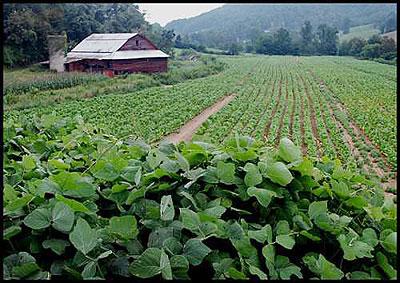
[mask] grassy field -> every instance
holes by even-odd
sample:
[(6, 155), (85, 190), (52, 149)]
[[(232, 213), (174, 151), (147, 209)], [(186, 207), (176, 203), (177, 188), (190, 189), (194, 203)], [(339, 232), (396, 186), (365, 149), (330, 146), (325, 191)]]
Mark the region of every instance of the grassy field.
[[(396, 136), (396, 67), (365, 61), (361, 61), (349, 58), (329, 57), (253, 56), (223, 57), (219, 58), (229, 66), (220, 73), (202, 78), (184, 81), (170, 87), (150, 85), (142, 90), (136, 90), (130, 87), (135, 82), (125, 79), (116, 79), (93, 83), (84, 88), (80, 86), (36, 94), (33, 104), (13, 102), (11, 97), (5, 105), (5, 119), (31, 118), (35, 115), (54, 114), (65, 117), (79, 115), (89, 122), (103, 127), (112, 134), (123, 136), (131, 134), (142, 137), (148, 142), (155, 142), (160, 140), (166, 135), (177, 130), (200, 112), (228, 94), (237, 93), (236, 98), (214, 115), (198, 130), (197, 134), (220, 144), (237, 133), (249, 135), (263, 140), (269, 145), (275, 145), (281, 137), (289, 136), (296, 144), (301, 145), (303, 152), (321, 157), (326, 156), (342, 160), (348, 167), (357, 168), (367, 174), (385, 179), (393, 177), (396, 170), (397, 145)], [(101, 92), (103, 95), (85, 95), (87, 90)], [(28, 92), (24, 100), (32, 98)]]
[(369, 38), (373, 35), (375, 34), (379, 34), (380, 32), (378, 29), (374, 28), (372, 24), (370, 25), (364, 25), (350, 28), (350, 32), (347, 34), (342, 34), (339, 38), (340, 41), (346, 41), (352, 39), (350, 38), (359, 37), (367, 40)]

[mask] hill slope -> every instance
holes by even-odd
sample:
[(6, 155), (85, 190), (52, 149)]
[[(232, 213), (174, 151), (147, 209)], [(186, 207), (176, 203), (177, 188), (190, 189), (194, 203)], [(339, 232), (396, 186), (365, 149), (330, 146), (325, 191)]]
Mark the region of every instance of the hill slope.
[(211, 46), (216, 45), (218, 40), (229, 41), (252, 39), (257, 33), (268, 30), (272, 30), (283, 27), (289, 30), (300, 30), (301, 26), (306, 20), (310, 21), (314, 28), (320, 24), (326, 23), (341, 29), (344, 23), (346, 18), (350, 19), (351, 26), (356, 26), (370, 24), (380, 24), (385, 21), (389, 14), (396, 13), (396, 8), (395, 4), (250, 4), (228, 4), (211, 11), (192, 18), (172, 21), (166, 25), (166, 29), (174, 29), (176, 33), (184, 35), (191, 35), (195, 41)]

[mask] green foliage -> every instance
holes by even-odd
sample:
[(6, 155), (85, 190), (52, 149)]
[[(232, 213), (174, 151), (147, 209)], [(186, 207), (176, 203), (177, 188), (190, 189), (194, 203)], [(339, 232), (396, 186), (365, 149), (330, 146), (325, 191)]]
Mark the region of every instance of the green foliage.
[[(397, 244), (396, 204), (377, 187), (353, 173), (343, 170), (338, 163), (327, 160), (311, 163), (312, 170), (300, 170), (289, 161), (299, 164), (308, 159), (298, 155), (299, 149), (286, 139), (282, 139), (277, 150), (252, 143), (245, 137), (237, 137), (224, 147), (216, 147), (203, 142), (182, 143), (177, 146), (162, 142), (158, 148), (152, 148), (123, 140), (116, 144), (112, 136), (102, 134), (81, 121), (55, 119), (34, 125), (25, 124), (9, 126), (8, 131), (18, 130), (20, 137), (7, 134), (4, 141), (4, 167), (5, 197), (3, 201), (7, 212), (4, 216), (4, 279), (117, 279), (123, 277), (177, 279), (188, 279), (193, 272), (199, 272), (208, 277), (218, 279), (291, 279), (298, 278), (343, 279), (396, 278)], [(92, 169), (101, 159), (121, 173), (134, 166), (142, 168), (131, 173), (140, 177), (129, 178), (119, 173), (111, 178)], [(201, 163), (194, 163), (188, 152), (195, 147), (207, 156)], [(32, 146), (40, 140), (57, 145), (43, 155), (41, 149)], [(72, 132), (81, 134), (75, 147), (62, 150), (71, 141), (67, 138)], [(252, 160), (236, 154), (246, 149), (255, 152)], [(54, 159), (68, 165), (55, 170), (48, 166)], [(347, 202), (350, 197), (361, 197), (364, 201), (356, 207)], [(164, 162), (177, 162), (178, 168), (167, 172)], [(70, 156), (81, 151), (82, 162), (78, 166)], [(25, 174), (39, 169), (43, 170), (42, 174)], [(115, 145), (111, 152), (105, 151), (111, 143)], [(25, 159), (24, 148), (31, 152)], [(114, 169), (103, 169), (103, 174)], [(236, 144), (235, 148), (229, 147), (230, 143)], [(22, 199), (18, 205), (9, 206)], [(135, 196), (128, 201), (133, 192)]]
[(184, 39), (186, 37), (190, 38), (189, 42), (222, 49), (237, 41), (241, 42), (254, 39), (266, 30), (273, 31), (282, 27), (290, 31), (299, 31), (305, 20), (308, 20), (312, 26), (318, 26), (322, 24), (326, 24), (343, 29), (345, 24), (346, 19), (351, 19), (350, 27), (368, 24), (380, 25), (386, 22), (387, 31), (396, 29), (396, 6), (392, 4), (371, 5), (367, 4), (322, 4), (314, 3), (309, 5), (275, 4), (252, 4), (226, 5), (195, 17), (172, 21), (166, 25), (166, 29), (172, 29)]
[(174, 31), (163, 29), (157, 24), (150, 25), (145, 19), (143, 13), (136, 4), (126, 3), (89, 4), (81, 3), (73, 3), (45, 4), (18, 4), (6, 3), (4, 9), (4, 28), (5, 62), (8, 66), (22, 66), (48, 59), (47, 35), (56, 34), (66, 32), (68, 40), (68, 50), (71, 49), (83, 39), (93, 33), (116, 33), (141, 32), (153, 39), (155, 44), (168, 53), (173, 45)]

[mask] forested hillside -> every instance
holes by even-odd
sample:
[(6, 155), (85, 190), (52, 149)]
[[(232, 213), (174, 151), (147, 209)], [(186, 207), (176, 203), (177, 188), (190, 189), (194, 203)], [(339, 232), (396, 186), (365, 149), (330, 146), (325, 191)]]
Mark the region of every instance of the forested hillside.
[(192, 18), (173, 21), (165, 26), (168, 29), (172, 29), (177, 33), (190, 36), (190, 41), (212, 47), (220, 47), (224, 43), (231, 43), (240, 40), (253, 40), (258, 36), (260, 32), (272, 31), (282, 28), (293, 31), (299, 31), (306, 20), (310, 21), (313, 26), (317, 26), (321, 24), (327, 24), (341, 30), (346, 30), (351, 27), (367, 24), (373, 24), (380, 29), (385, 32), (396, 29), (396, 6), (392, 4), (306, 4), (299, 5), (287, 4), (261, 4), (247, 5), (227, 4), (222, 7)]
[(47, 42), (46, 37), (50, 34), (59, 34), (66, 31), (69, 50), (84, 38), (92, 33), (101, 33), (134, 32), (141, 31), (151, 39), (160, 48), (167, 52), (172, 45), (173, 33), (165, 31), (157, 24), (151, 25), (144, 19), (144, 15), (138, 9), (137, 5), (128, 3), (124, 4), (96, 4), (76, 3), (38, 4), (34, 3), (24, 4), (19, 3), (15, 4), (7, 4), (4, 5), (3, 13), (4, 27), (4, 63), (9, 66), (22, 65), (26, 65), (48, 59)]

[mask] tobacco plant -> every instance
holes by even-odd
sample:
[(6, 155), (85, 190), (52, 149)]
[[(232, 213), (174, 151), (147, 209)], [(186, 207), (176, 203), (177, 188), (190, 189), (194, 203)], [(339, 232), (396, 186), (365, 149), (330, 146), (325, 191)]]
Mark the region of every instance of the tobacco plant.
[(29, 123), (4, 124), (3, 163), (3, 279), (120, 279), (124, 278), (185, 279), (396, 279), (397, 245), (396, 199), (385, 195), (379, 185), (358, 174), (343, 168), (340, 161), (302, 156), (301, 151), (288, 138), (282, 138), (277, 148), (267, 147), (249, 137), (236, 136), (220, 146), (198, 141), (176, 145), (163, 141), (155, 148), (132, 136), (117, 138), (103, 133), (101, 129), (83, 122), (82, 118), (62, 120), (52, 116), (46, 116)]

